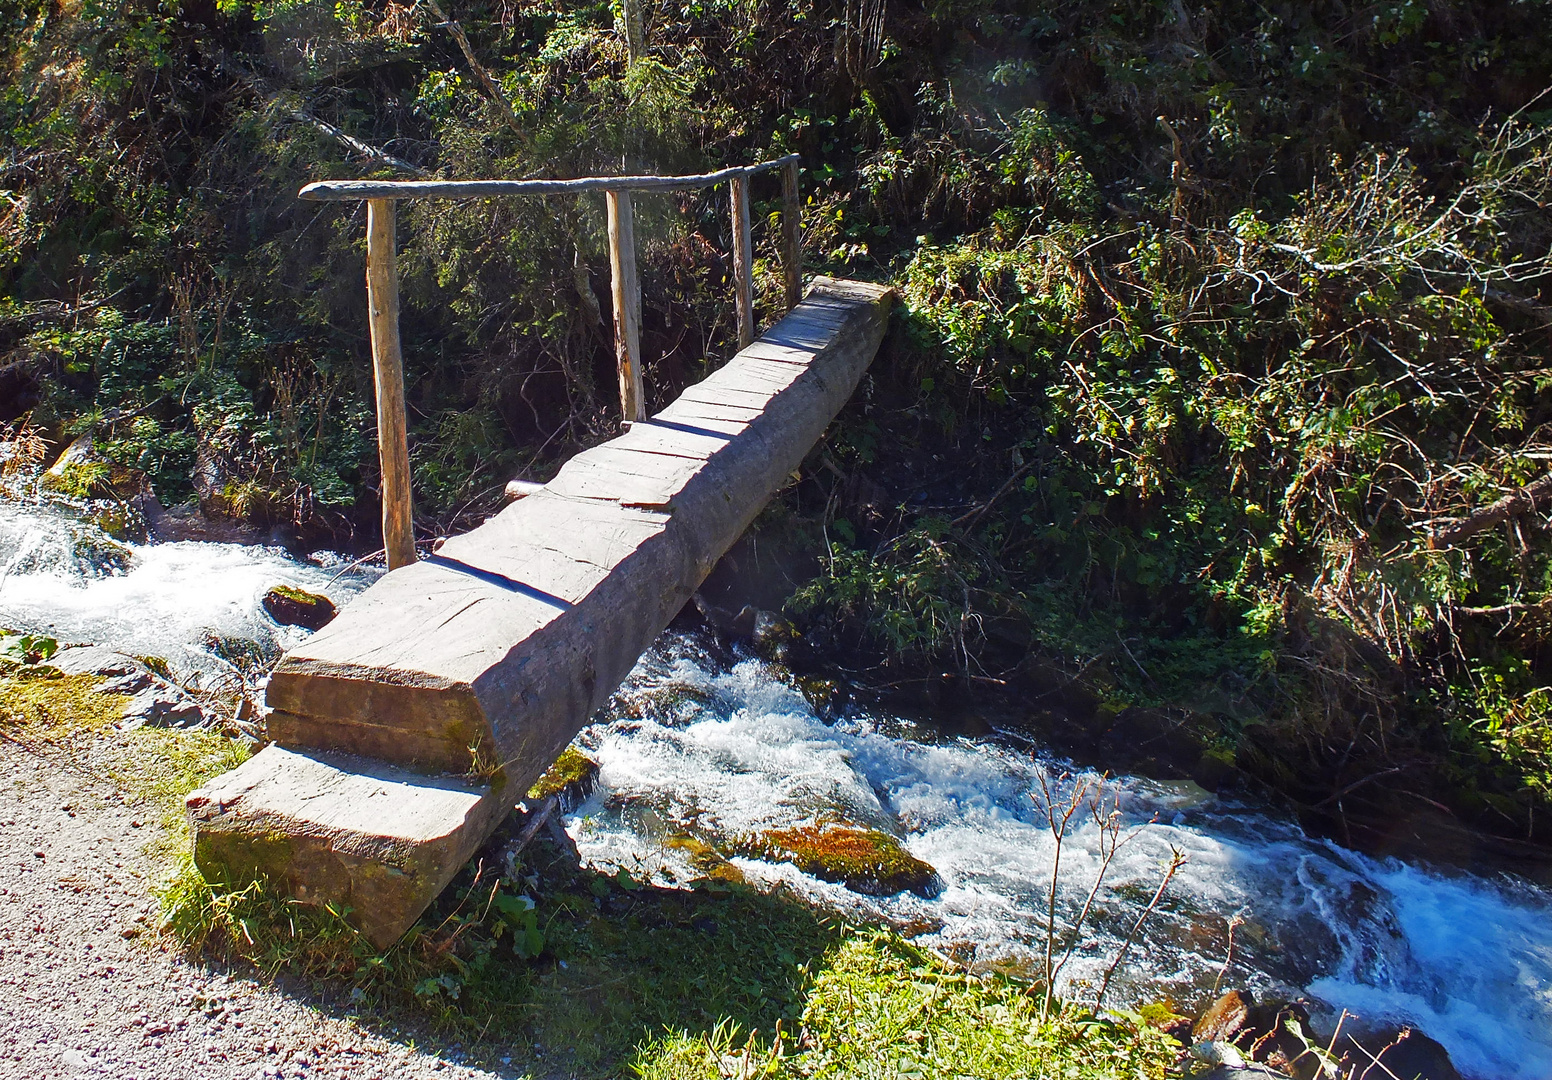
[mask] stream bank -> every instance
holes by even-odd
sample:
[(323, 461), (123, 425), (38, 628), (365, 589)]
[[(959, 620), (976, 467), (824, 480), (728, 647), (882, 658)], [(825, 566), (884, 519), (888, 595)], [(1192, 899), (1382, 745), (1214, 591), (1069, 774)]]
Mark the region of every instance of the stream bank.
[[(1551, 1075), (1552, 898), (1528, 880), (1397, 858), (1375, 858), (1309, 835), (1285, 812), (1244, 792), (1210, 791), (1194, 781), (1124, 773), (1106, 780), (1023, 730), (999, 728), (995, 715), (963, 705), (938, 716), (821, 694), (785, 669), (701, 626), (666, 632), (577, 744), (600, 764), (594, 791), (564, 819), (586, 867), (670, 892), (705, 874), (694, 838), (748, 885), (785, 892), (852, 920), (889, 924), (960, 963), (1027, 976), (1039, 972), (1055, 843), (1039, 812), (1041, 790), (1070, 793), (1086, 783), (1112, 800), (1129, 841), (1110, 862), (1098, 901), (1081, 934), (1071, 932), (1105, 855), (1106, 831), (1084, 816), (1064, 839), (1056, 923), (1064, 993), (1081, 1002), (1092, 998), (1175, 851), (1188, 856), (1115, 975), (1114, 1002), (1168, 1001), (1177, 1012), (1198, 1013), (1227, 985), (1267, 998), (1307, 1000), (1317, 1026), (1330, 1027), (1345, 1008), (1376, 1031), (1408, 1022), (1446, 1046), (1463, 1075), (1488, 1080)], [(279, 581), (346, 599), (366, 580), (343, 578), (325, 555), (304, 563), (276, 549), (193, 542), (106, 547), (92, 526), (56, 509), (0, 502), (1, 622), (165, 658), (180, 678), (215, 679), (235, 667), (213, 642), (247, 641), (264, 656), (306, 631), (276, 626), (263, 612), (262, 595)], [(744, 840), (829, 823), (874, 830), (935, 872), (936, 887), (874, 896), (818, 876)]]

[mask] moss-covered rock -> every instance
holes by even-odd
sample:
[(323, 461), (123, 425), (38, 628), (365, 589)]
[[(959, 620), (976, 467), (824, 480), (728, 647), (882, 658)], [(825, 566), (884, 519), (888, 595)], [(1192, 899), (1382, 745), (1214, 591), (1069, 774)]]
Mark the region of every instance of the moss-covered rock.
[(797, 687), (814, 710), (818, 713), (823, 713), (840, 702), (843, 695), (843, 687), (840, 681), (836, 679), (812, 675), (798, 675), (795, 680)]
[(262, 599), (262, 605), (271, 618), (282, 625), (293, 625), (316, 631), (328, 624), (336, 615), (337, 609), (328, 597), (291, 586), (277, 585), (269, 590)]
[(689, 721), (708, 711), (717, 712), (716, 695), (708, 689), (688, 683), (675, 681), (655, 685), (631, 687), (622, 690), (616, 697), (618, 716), (649, 720), (669, 726), (676, 726)]
[(908, 853), (895, 838), (879, 830), (836, 824), (824, 824), (770, 830), (740, 841), (738, 848), (744, 854), (773, 861), (791, 862), (804, 872), (825, 881), (841, 883), (851, 890), (867, 895), (884, 896), (909, 891), (928, 898), (937, 895), (943, 887), (934, 867)]
[(594, 788), (599, 768), (598, 764), (573, 746), (568, 746), (539, 780), (530, 788), (526, 798), (531, 801), (540, 801), (553, 797), (558, 798), (562, 812), (568, 812), (587, 798)]

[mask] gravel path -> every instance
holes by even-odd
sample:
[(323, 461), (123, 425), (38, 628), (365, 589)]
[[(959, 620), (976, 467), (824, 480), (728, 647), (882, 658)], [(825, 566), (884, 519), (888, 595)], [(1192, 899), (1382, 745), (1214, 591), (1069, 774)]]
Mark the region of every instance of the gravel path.
[(459, 1047), (426, 1042), (423, 1032), (397, 1040), (390, 1021), (374, 1033), (303, 992), (257, 982), (244, 973), (188, 960), (155, 930), (159, 914), (148, 887), (155, 868), (145, 849), (159, 834), (154, 814), (101, 777), (52, 754), (4, 742), (0, 744), (0, 1077), (110, 1076), (121, 1080), (298, 1077), (470, 1078), (513, 1075), (460, 1065)]

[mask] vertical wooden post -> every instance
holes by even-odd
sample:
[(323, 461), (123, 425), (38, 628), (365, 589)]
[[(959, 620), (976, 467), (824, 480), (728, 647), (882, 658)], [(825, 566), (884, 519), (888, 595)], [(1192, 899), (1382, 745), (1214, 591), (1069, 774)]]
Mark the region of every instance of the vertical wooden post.
[(639, 336), (639, 315), (640, 294), (636, 271), (632, 205), (630, 190), (606, 190), (614, 320), (614, 337), (617, 357), (622, 419), (627, 422), (646, 420)]
[(783, 208), (782, 213), (783, 237), (783, 267), (785, 282), (785, 302), (789, 312), (800, 302), (802, 285), (801, 250), (801, 207), (799, 187), (799, 163), (795, 159), (782, 167)]
[(395, 231), (395, 201), (390, 199), (367, 200), (367, 250), (366, 273), (378, 425), (384, 546), (389, 570), (415, 563), (415, 555), (404, 383), (399, 331), (399, 307)]
[(752, 257), (750, 199), (750, 179), (747, 173), (733, 178), (731, 185), (731, 212), (732, 220), (734, 277), (739, 349), (747, 348), (754, 341), (754, 320), (752, 282)]

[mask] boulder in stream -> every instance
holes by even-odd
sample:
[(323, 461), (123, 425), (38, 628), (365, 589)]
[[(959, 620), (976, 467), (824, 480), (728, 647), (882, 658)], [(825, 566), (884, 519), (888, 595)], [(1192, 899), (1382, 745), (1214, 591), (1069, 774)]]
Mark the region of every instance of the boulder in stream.
[[(1344, 1037), (1345, 1053), (1341, 1045), (1337, 1049), (1342, 1055), (1342, 1074), (1361, 1075), (1370, 1070), (1372, 1076), (1399, 1077), (1403, 1080), (1462, 1080), (1446, 1048), (1435, 1040), (1409, 1027), (1366, 1037)], [(1364, 1049), (1359, 1049), (1354, 1043), (1360, 1043)]]
[(331, 622), (337, 613), (336, 607), (328, 597), (289, 585), (277, 585), (269, 590), (262, 599), (262, 607), (278, 624), (297, 626), (316, 631)]
[(895, 838), (879, 830), (836, 824), (822, 824), (783, 829), (772, 829), (738, 843), (738, 853), (777, 862), (790, 862), (803, 872), (825, 881), (844, 884), (847, 888), (865, 895), (890, 896), (907, 890), (928, 899), (942, 892), (942, 883), (933, 866), (911, 855)]
[(1189, 1036), (1197, 1047), (1228, 1047), (1242, 1053), (1245, 1065), (1267, 1066), (1280, 1071), (1273, 1075), (1291, 1076), (1298, 1080), (1314, 1080), (1320, 1074), (1320, 1062), (1316, 1055), (1307, 1052), (1307, 1043), (1314, 1041), (1309, 1029), (1310, 1016), (1299, 1002), (1256, 1002), (1250, 991), (1231, 990), (1220, 997), (1196, 1020)]

